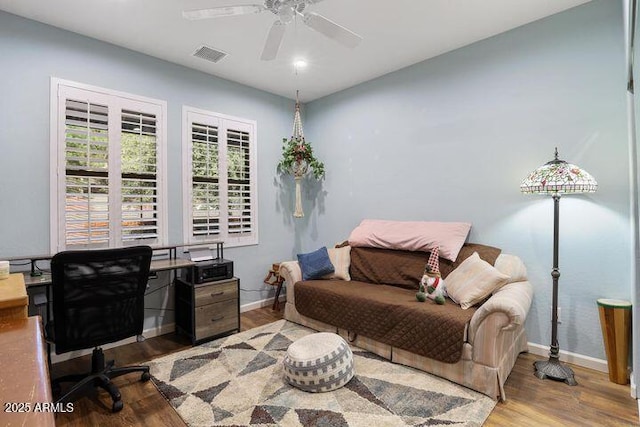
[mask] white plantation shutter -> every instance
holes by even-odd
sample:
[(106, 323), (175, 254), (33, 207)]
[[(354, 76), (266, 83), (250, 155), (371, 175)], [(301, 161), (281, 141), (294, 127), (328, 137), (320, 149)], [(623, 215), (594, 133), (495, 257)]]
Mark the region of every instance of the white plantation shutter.
[(106, 105), (94, 104), (84, 101), (66, 99), (65, 103), (64, 122), (64, 153), (65, 163), (64, 194), (65, 242), (67, 247), (82, 245), (108, 245), (110, 235), (109, 224), (109, 189), (108, 162), (109, 158), (108, 109)]
[(158, 238), (159, 232), (158, 219), (159, 215), (157, 166), (157, 121), (155, 115), (123, 109), (121, 125), (121, 212), (122, 238), (123, 242), (135, 242), (141, 244), (148, 240), (154, 241)]
[(191, 154), (192, 162), (192, 199), (191, 203), (192, 215), (192, 221), (191, 228), (193, 237), (200, 238), (217, 238), (220, 234), (220, 200), (218, 127), (204, 124), (193, 123), (191, 128), (192, 146)]
[(227, 191), (228, 213), (228, 231), (230, 235), (240, 236), (245, 235), (250, 235), (252, 231), (252, 213), (251, 174), (250, 137), (249, 133), (231, 129), (227, 129)]
[(192, 108), (183, 107), (183, 158), (185, 162), (183, 166), (184, 176), (184, 209), (191, 214), (185, 216), (185, 243), (194, 244), (221, 239), (227, 246), (258, 244), (257, 225), (257, 199), (255, 131), (255, 122)]
[(166, 103), (56, 79), (52, 79), (52, 154), (56, 156), (56, 167), (52, 169), (52, 192), (51, 196), (52, 216), (52, 251), (79, 248), (117, 247), (135, 244), (162, 245), (166, 240), (165, 150), (166, 129), (162, 121), (166, 114)]

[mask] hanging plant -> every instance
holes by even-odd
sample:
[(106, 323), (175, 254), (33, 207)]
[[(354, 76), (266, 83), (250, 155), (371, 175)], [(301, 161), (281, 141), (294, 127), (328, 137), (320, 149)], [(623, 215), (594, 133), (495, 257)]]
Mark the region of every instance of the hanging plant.
[(302, 179), (311, 169), (315, 178), (319, 179), (323, 178), (325, 173), (324, 164), (315, 158), (311, 144), (305, 141), (303, 133), (300, 112), (300, 105), (298, 99), (298, 93), (296, 93), (296, 99), (293, 130), (291, 139), (283, 138), (282, 157), (277, 166), (277, 172), (294, 175), (296, 185), (295, 190), (296, 197), (294, 217), (299, 218), (305, 216), (302, 209), (301, 192), (301, 183)]
[(310, 143), (305, 141), (303, 137), (293, 138), (288, 139), (283, 137), (282, 157), (277, 166), (278, 173), (284, 173), (291, 174), (295, 176), (304, 176), (311, 167), (314, 178), (319, 179), (323, 178), (325, 173), (324, 164), (316, 158), (313, 153), (313, 149)]

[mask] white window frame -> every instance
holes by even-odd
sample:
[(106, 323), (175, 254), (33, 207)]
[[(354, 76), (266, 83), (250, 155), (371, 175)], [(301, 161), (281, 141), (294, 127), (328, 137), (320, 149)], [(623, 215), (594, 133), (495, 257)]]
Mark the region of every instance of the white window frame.
[[(188, 245), (206, 244), (215, 241), (223, 241), (226, 247), (234, 247), (254, 245), (259, 244), (258, 221), (258, 185), (257, 178), (258, 174), (257, 151), (257, 122), (253, 120), (237, 117), (183, 105), (182, 116), (182, 143), (183, 223), (184, 243)], [(192, 145), (191, 130), (193, 121), (195, 122), (218, 127), (219, 161), (220, 168), (219, 179), (221, 213), (220, 218), (220, 234), (218, 238), (200, 238), (193, 236), (192, 229), (193, 216), (192, 201), (193, 194), (192, 161)], [(251, 214), (252, 233), (248, 236), (230, 237), (228, 230), (227, 201), (226, 148), (226, 133), (231, 124), (234, 130), (246, 131), (250, 134), (249, 145)]]
[[(55, 253), (66, 249), (65, 230), (64, 202), (63, 198), (66, 191), (65, 180), (65, 131), (64, 122), (66, 93), (89, 93), (92, 102), (101, 102), (118, 109), (135, 109), (142, 104), (151, 106), (156, 114), (156, 123), (157, 169), (156, 173), (158, 197), (158, 236), (152, 244), (136, 240), (123, 244), (121, 233), (121, 210), (114, 210), (115, 200), (120, 198), (120, 188), (115, 188), (115, 192), (110, 194), (110, 230), (109, 243), (97, 246), (81, 246), (81, 248), (96, 247), (120, 247), (129, 245), (146, 244), (157, 247), (165, 246), (168, 241), (168, 225), (167, 216), (168, 210), (167, 173), (167, 101), (154, 99), (77, 82), (51, 77), (50, 86), (50, 251)], [(109, 175), (120, 176), (120, 158), (114, 151), (114, 146), (110, 144), (110, 156), (113, 160), (115, 167), (109, 169)], [(113, 128), (118, 121), (109, 120), (109, 136), (118, 134), (121, 130)], [(67, 249), (76, 249), (74, 246)], [(119, 136), (115, 138), (119, 141)]]

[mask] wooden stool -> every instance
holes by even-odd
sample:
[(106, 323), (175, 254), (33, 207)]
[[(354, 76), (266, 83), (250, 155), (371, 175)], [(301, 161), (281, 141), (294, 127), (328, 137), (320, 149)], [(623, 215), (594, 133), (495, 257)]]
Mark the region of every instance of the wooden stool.
[(268, 273), (264, 280), (264, 283), (271, 286), (277, 286), (274, 301), (272, 308), (274, 310), (279, 310), (279, 296), (281, 292), (284, 279), (280, 276), (279, 271), (280, 263), (274, 263)]

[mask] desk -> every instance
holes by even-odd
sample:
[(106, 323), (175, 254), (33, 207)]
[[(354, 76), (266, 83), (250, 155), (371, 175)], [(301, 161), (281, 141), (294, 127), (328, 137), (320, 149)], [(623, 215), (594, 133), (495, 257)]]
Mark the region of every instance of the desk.
[[(46, 313), (38, 312), (48, 321), (51, 317), (51, 309), (50, 305), (51, 297), (51, 289), (52, 279), (50, 273), (44, 273), (40, 276), (33, 276), (28, 272), (23, 273), (25, 285), (27, 289), (31, 287), (45, 286), (46, 290), (46, 299), (43, 298), (41, 303), (34, 301), (35, 304), (46, 304)], [(175, 281), (177, 275), (176, 270), (193, 267), (196, 264), (192, 261), (187, 259), (171, 257), (167, 259), (151, 260), (150, 271), (152, 273), (163, 271), (173, 271), (173, 276), (171, 282)]]
[[(0, 425), (33, 426), (45, 427), (50, 426), (55, 426), (54, 413), (43, 411), (42, 403), (52, 403), (52, 396), (49, 381), (49, 376), (41, 321), (39, 317), (28, 317), (30, 318), (0, 322), (0, 366), (2, 370), (0, 381)], [(21, 409), (25, 412), (6, 412), (8, 403), (17, 403), (10, 408), (17, 411)]]
[[(174, 270), (185, 268), (190, 268), (196, 264), (192, 261), (187, 259), (177, 258), (168, 258), (170, 259), (153, 260), (151, 261), (150, 270), (152, 273), (156, 272)], [(50, 285), (52, 282), (50, 273), (44, 273), (40, 276), (31, 276), (29, 272), (23, 272), (26, 287)]]
[[(177, 248), (181, 247), (186, 248), (186, 244), (178, 244), (151, 248), (155, 251), (167, 251), (168, 255), (168, 259), (154, 260), (151, 261), (151, 272), (174, 270), (190, 267), (194, 265), (193, 261), (177, 258)], [(37, 261), (46, 261), (51, 260), (53, 254), (46, 254), (42, 255), (36, 255), (20, 256), (5, 258), (9, 261), (18, 261), (29, 260), (30, 269), (30, 273), (25, 274), (25, 283), (27, 287), (31, 286), (46, 285), (51, 284), (51, 279), (50, 274), (44, 273), (38, 276), (35, 275), (37, 267), (36, 266)], [(223, 242), (217, 241), (212, 241), (208, 242), (203, 242), (196, 246), (206, 246), (216, 244), (217, 258), (223, 258)], [(189, 252), (189, 248), (185, 251)], [(209, 246), (210, 250), (213, 247)]]

